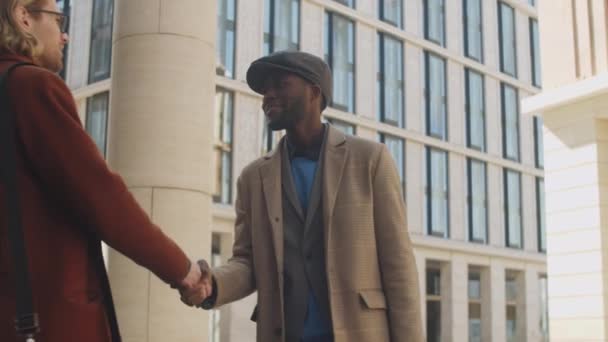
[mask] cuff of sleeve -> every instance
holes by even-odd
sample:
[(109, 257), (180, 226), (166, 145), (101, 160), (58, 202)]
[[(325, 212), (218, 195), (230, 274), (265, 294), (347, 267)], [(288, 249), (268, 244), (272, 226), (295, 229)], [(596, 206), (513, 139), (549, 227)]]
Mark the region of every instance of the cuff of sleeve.
[(218, 292), (216, 279), (213, 275), (212, 280), (212, 292), (210, 296), (203, 301), (201, 305), (200, 305), (202, 309), (207, 310), (213, 309), (215, 306), (217, 299), (217, 294)]

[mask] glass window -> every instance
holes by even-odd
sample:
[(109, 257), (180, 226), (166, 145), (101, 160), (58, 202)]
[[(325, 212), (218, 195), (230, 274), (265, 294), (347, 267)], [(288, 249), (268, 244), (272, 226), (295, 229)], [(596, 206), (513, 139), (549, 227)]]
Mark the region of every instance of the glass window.
[(534, 128), (535, 150), (535, 162), (537, 168), (544, 168), (544, 157), (543, 134), (543, 121), (541, 117), (534, 117)]
[(516, 46), (515, 19), (515, 12), (512, 7), (502, 2), (499, 2), (499, 25), (500, 67), (501, 71), (514, 77), (517, 77)]
[(347, 123), (343, 121), (332, 119), (328, 119), (328, 122), (334, 127), (338, 129), (344, 133), (350, 135), (355, 135), (356, 133), (356, 129), (354, 125)]
[(383, 33), (378, 33), (379, 47), (377, 82), (378, 108), (379, 117), (381, 121), (390, 124), (403, 128), (404, 118), (404, 73), (403, 44), (402, 42)]
[(546, 252), (546, 237), (545, 214), (545, 194), (544, 179), (540, 178), (536, 178), (537, 209), (538, 238), (538, 250), (541, 252)]
[(528, 2), (531, 6), (535, 6), (537, 4), (535, 2), (537, 1), (533, 0), (528, 0)]
[(350, 20), (340, 15), (333, 13), (325, 12), (325, 59), (332, 71), (333, 81), (333, 98), (331, 106), (343, 111), (354, 113), (355, 109), (355, 40), (354, 23)]
[(403, 0), (379, 0), (379, 11), (381, 20), (400, 28), (403, 27), (403, 21), (402, 17), (403, 13)]
[(105, 92), (93, 96), (87, 99), (87, 110), (85, 128), (94, 141), (103, 156), (106, 157), (107, 130), (109, 101), (109, 92)]
[[(63, 67), (60, 71), (59, 74), (62, 79), (66, 79), (68, 63), (69, 48), (69, 44), (64, 47), (62, 61)], [(69, 18), (71, 14), (71, 0), (58, 0), (57, 5), (58, 9)], [(68, 19), (67, 33), (70, 29), (70, 23)]]
[(232, 155), (233, 133), (233, 93), (220, 89), (216, 90), (215, 107), (215, 125), (214, 134), (215, 140), (214, 145), (214, 149), (216, 157), (216, 177), (213, 200), (216, 202), (227, 204), (231, 203), (232, 181)]
[(426, 99), (426, 119), (427, 135), (435, 137), (443, 140), (447, 140), (447, 98), (446, 71), (445, 60), (431, 53), (425, 52), (426, 70), (426, 89), (425, 93)]
[(268, 152), (272, 151), (276, 146), (282, 137), (284, 136), (285, 132), (284, 130), (278, 131), (273, 131), (268, 128), (267, 124), (263, 124), (263, 133), (262, 152), (262, 156)]
[(264, 30), (264, 53), (267, 55), (276, 51), (287, 50), (299, 50), (300, 0), (264, 0), (265, 11)]
[(539, 279), (540, 306), (540, 321), (541, 342), (549, 342), (549, 328), (548, 305), (548, 284), (546, 275), (542, 275)]
[(475, 159), (467, 158), (468, 170), (467, 171), (468, 179), (467, 208), (468, 214), (469, 237), (470, 241), (483, 243), (487, 243), (488, 220), (487, 215), (487, 189), (486, 166), (484, 162)]
[(428, 234), (446, 238), (448, 237), (449, 225), (449, 187), (448, 156), (447, 152), (429, 147), (427, 147), (426, 180), (425, 194), (426, 196), (426, 214), (425, 216)]
[(508, 247), (523, 248), (522, 225), (521, 187), (521, 173), (506, 169), (504, 171), (504, 180), (505, 208), (506, 212), (505, 215), (506, 237), (507, 245)]
[(520, 156), (519, 139), (519, 119), (518, 94), (515, 88), (502, 82), (501, 87), (502, 108), (503, 148), (503, 157), (515, 161), (519, 161)]
[(217, 23), (216, 58), (216, 74), (224, 76), (234, 79), (235, 49), (236, 39), (235, 35), (236, 29), (236, 0), (219, 0), (217, 9), (218, 13)]
[(403, 139), (392, 136), (385, 134), (380, 134), (379, 137), (381, 142), (385, 144), (393, 158), (399, 174), (401, 182), (401, 188), (403, 192), (405, 189), (405, 168), (404, 147), (404, 143)]
[(483, 52), (482, 7), (481, 0), (464, 0), (464, 33), (465, 37), (464, 41), (465, 45), (465, 55), (468, 57), (480, 62), (483, 62)]
[(530, 18), (530, 49), (531, 53), (532, 79), (532, 83), (534, 86), (541, 87), (541, 68), (539, 39), (538, 20)]
[(469, 335), (468, 342), (482, 342), (481, 300), (481, 276), (479, 271), (474, 270), (469, 272), (468, 279), (468, 296), (469, 300), (468, 307)]
[(355, 8), (355, 0), (333, 0), (340, 3), (346, 6), (353, 8)]
[(445, 11), (444, 0), (425, 0), (424, 5), (425, 31), (425, 39), (432, 41), (442, 46), (445, 46)]
[(93, 0), (92, 24), (91, 31), (90, 60), (88, 81), (92, 83), (106, 79), (110, 77), (111, 68), (112, 46), (113, 12), (113, 0)]
[(439, 268), (432, 268), (428, 267), (426, 271), (426, 284), (427, 290), (426, 294), (427, 316), (426, 322), (427, 326), (427, 342), (441, 342), (441, 272)]
[(465, 89), (466, 101), (465, 105), (467, 122), (467, 146), (481, 151), (485, 151), (485, 142), (486, 138), (485, 127), (485, 95), (484, 80), (481, 74), (470, 69), (466, 69), (465, 74)]

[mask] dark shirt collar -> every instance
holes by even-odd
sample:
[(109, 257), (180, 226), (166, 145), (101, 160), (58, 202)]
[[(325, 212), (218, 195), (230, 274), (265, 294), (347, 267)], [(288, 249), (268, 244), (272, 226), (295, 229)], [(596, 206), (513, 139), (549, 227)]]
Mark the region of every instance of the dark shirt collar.
[(286, 143), (288, 155), (290, 160), (292, 160), (296, 157), (302, 157), (314, 161), (318, 161), (325, 138), (327, 134), (327, 124), (322, 124), (322, 132), (314, 140), (311, 145), (305, 148), (299, 148), (294, 144), (290, 141), (289, 137), (286, 137)]

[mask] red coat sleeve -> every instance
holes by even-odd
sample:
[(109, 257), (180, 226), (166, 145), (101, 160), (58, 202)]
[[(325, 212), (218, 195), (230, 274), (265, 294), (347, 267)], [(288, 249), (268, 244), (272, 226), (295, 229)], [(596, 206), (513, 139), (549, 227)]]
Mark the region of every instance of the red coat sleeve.
[(24, 147), (22, 152), (51, 200), (58, 201), (81, 222), (86, 222), (87, 226), (81, 228), (93, 230), (106, 243), (140, 265), (150, 270), (167, 283), (176, 284), (186, 276), (189, 266), (189, 260), (183, 251), (153, 223), (128, 190), (120, 176), (111, 172), (92, 139), (82, 127), (71, 92), (59, 77), (40, 68), (24, 67), (15, 70), (9, 80), (9, 97), (16, 116), (19, 143)]

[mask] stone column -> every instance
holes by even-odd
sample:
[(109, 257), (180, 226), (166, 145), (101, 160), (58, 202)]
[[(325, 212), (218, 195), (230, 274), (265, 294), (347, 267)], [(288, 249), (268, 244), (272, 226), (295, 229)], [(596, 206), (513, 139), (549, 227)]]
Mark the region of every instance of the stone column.
[(469, 339), (468, 330), (468, 266), (465, 257), (458, 254), (454, 254), (451, 261), (450, 280), (449, 302), (450, 304), (449, 313), (451, 325), (449, 335), (445, 341), (466, 341)]
[[(215, 59), (216, 1), (168, 0), (117, 0), (115, 4), (115, 22), (113, 46), (113, 61), (109, 131), (108, 161), (112, 168), (122, 175), (132, 192), (154, 221), (186, 251), (191, 258), (209, 257), (211, 241), (212, 165)], [(182, 304), (177, 293), (146, 270), (136, 265), (116, 252), (110, 252), (108, 266), (124, 341), (208, 341), (208, 316), (203, 310), (189, 308)]]

